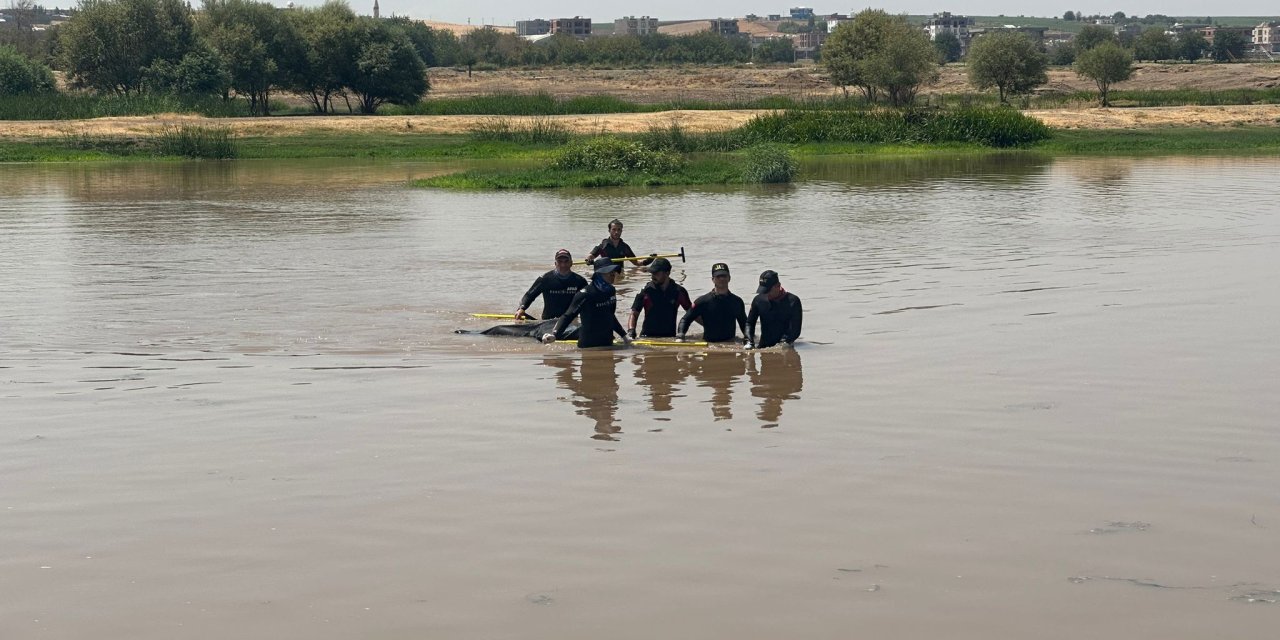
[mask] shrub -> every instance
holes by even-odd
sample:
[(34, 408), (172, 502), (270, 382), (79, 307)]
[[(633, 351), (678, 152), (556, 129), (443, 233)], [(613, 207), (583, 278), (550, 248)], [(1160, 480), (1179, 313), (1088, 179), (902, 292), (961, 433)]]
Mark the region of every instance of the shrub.
[(1043, 123), (1011, 109), (969, 108), (954, 111), (784, 112), (760, 115), (730, 134), (743, 144), (774, 143), (801, 144), (815, 142), (845, 142), (871, 144), (893, 143), (913, 144), (957, 142), (997, 147), (1023, 146), (1049, 137), (1050, 131)]
[(602, 136), (572, 143), (556, 154), (551, 165), (553, 169), (570, 171), (575, 170), (607, 172), (633, 172), (651, 174), (664, 174), (678, 171), (684, 167), (684, 159), (671, 152), (650, 149), (640, 142), (611, 136)]
[(798, 164), (790, 151), (781, 145), (773, 144), (764, 144), (751, 147), (746, 150), (742, 171), (743, 182), (772, 184), (777, 183), (790, 183), (798, 172)]
[(206, 127), (182, 125), (173, 127), (166, 127), (155, 139), (155, 150), (160, 155), (207, 159), (229, 159), (237, 156), (237, 148), (232, 131), (225, 127)]
[(550, 118), (540, 117), (531, 119), (527, 125), (517, 125), (507, 118), (489, 118), (468, 130), (471, 138), (477, 141), (489, 141), (512, 142), (522, 144), (548, 144), (555, 145), (567, 143), (571, 136), (569, 129), (559, 122)]
[(50, 93), (54, 91), (56, 87), (53, 74), (49, 67), (29, 59), (11, 46), (0, 46), (0, 96), (28, 95)]

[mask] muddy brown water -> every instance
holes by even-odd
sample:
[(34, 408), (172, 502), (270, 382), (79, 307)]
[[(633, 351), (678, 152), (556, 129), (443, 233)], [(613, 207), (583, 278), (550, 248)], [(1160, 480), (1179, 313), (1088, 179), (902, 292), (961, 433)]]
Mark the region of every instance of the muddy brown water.
[[(275, 162), (5, 166), (0, 169), (0, 638), (427, 638), (1270, 637), (1280, 625), (1280, 288), (1280, 160), (1240, 158), (1061, 159), (964, 158), (810, 162), (807, 182), (780, 188), (469, 194), (406, 189), (407, 179), (443, 170), (440, 164)], [(640, 251), (688, 250), (673, 274), (696, 295), (708, 289), (710, 263), (726, 260), (744, 297), (761, 269), (773, 268), (806, 305), (805, 335), (796, 350), (635, 349), (581, 353), (569, 346), (450, 333), (489, 326), (469, 312), (507, 312), (560, 246), (584, 254), (615, 215), (627, 221), (625, 238)], [(633, 296), (645, 275), (632, 270), (620, 287)]]

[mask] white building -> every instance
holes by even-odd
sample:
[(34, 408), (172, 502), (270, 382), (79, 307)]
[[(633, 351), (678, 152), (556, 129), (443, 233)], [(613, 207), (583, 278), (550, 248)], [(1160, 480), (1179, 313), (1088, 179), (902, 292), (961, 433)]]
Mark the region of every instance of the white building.
[(961, 43), (962, 51), (967, 51), (971, 38), (970, 27), (973, 23), (972, 19), (966, 16), (954, 15), (949, 12), (934, 13), (931, 18), (925, 22), (924, 29), (931, 41), (936, 40), (941, 35), (947, 33), (955, 35)]
[(1280, 52), (1280, 22), (1264, 22), (1253, 28), (1252, 42), (1254, 49), (1265, 52), (1274, 53)]

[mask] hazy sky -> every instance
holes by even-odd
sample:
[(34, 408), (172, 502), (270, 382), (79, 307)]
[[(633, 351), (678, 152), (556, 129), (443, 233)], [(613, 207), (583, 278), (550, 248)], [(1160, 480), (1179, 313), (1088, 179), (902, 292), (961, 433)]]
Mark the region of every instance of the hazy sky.
[[(749, 12), (763, 15), (786, 12), (790, 6), (811, 6), (819, 13), (846, 13), (869, 6), (897, 13), (924, 14), (945, 10), (955, 13), (979, 15), (1060, 15), (1067, 10), (1109, 14), (1119, 10), (1130, 14), (1207, 15), (1263, 16), (1280, 14), (1280, 0), (1232, 0), (1222, 3), (1207, 3), (1202, 0), (1142, 0), (1086, 1), (1052, 0), (1048, 3), (1023, 0), (968, 0), (948, 2), (944, 0), (905, 0), (852, 4), (844, 2), (822, 3), (750, 0), (705, 0), (693, 3), (674, 0), (474, 0), (442, 2), (426, 0), (379, 0), (382, 15), (408, 15), (414, 18), (466, 23), (469, 17), (474, 24), (491, 23), (510, 25), (516, 20), (534, 17), (565, 17), (580, 15), (605, 23), (627, 15), (649, 15), (663, 20), (741, 16)], [(371, 13), (373, 0), (350, 0), (351, 7), (361, 14)], [(324, 0), (294, 0), (297, 5), (319, 5)], [(282, 6), (286, 0), (273, 0)]]

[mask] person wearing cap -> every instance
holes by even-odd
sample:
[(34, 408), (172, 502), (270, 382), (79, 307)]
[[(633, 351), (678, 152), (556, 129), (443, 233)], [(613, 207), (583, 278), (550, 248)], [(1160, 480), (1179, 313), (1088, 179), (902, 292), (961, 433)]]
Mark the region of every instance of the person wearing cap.
[(690, 309), (692, 305), (687, 290), (670, 278), (672, 266), (667, 258), (655, 258), (647, 268), (651, 275), (651, 280), (637, 295), (632, 305), (628, 323), (628, 335), (632, 338), (636, 338), (636, 328), (639, 315), (643, 310), (645, 317), (641, 330), (642, 335), (650, 337), (671, 337), (676, 335), (676, 314), (678, 308)]
[(722, 342), (734, 340), (736, 328), (741, 330), (744, 340), (747, 334), (745, 305), (743, 300), (728, 289), (731, 278), (728, 265), (722, 262), (713, 264), (711, 271), (713, 290), (698, 298), (680, 320), (677, 335), (682, 341), (694, 321), (701, 323), (704, 328), (704, 340), (708, 342)]
[(560, 316), (552, 331), (543, 335), (542, 339), (546, 344), (563, 338), (566, 330), (574, 319), (581, 318), (577, 341), (578, 347), (583, 348), (612, 345), (614, 332), (626, 342), (630, 342), (625, 331), (616, 316), (616, 290), (613, 284), (622, 266), (602, 256), (593, 262), (594, 272), (592, 282), (576, 293), (564, 314)]
[(538, 296), (542, 296), (543, 302), (542, 319), (558, 318), (568, 309), (576, 293), (588, 285), (586, 279), (572, 270), (572, 258), (568, 249), (559, 249), (555, 255), (555, 268), (538, 277), (522, 298), (514, 315), (518, 320), (530, 316), (525, 312)]
[[(793, 344), (800, 334), (802, 323), (802, 306), (799, 297), (786, 291), (781, 285), (778, 274), (772, 270), (766, 270), (760, 274), (757, 296), (753, 300), (747, 319), (747, 328), (748, 348), (766, 348), (781, 343)], [(755, 332), (757, 319), (761, 326), (760, 338), (757, 343)]]
[(597, 257), (602, 256), (612, 259), (632, 258), (633, 265), (646, 265), (652, 262), (654, 258), (639, 259), (632, 248), (621, 238), (623, 223), (616, 218), (609, 222), (608, 226), (609, 236), (601, 241), (597, 246), (591, 249), (586, 259), (588, 263), (594, 263)]

